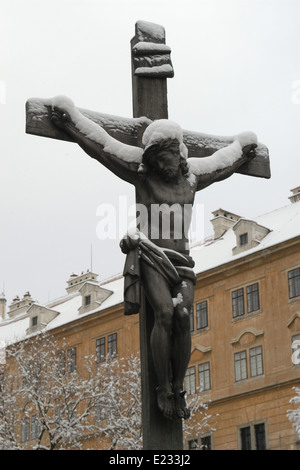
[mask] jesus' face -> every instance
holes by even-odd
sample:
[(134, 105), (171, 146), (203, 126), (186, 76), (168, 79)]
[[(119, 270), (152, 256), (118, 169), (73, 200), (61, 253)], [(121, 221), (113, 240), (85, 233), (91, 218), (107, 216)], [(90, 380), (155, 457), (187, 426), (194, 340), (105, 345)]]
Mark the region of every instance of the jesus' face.
[(153, 171), (161, 176), (164, 181), (169, 182), (176, 182), (180, 169), (180, 160), (179, 143), (173, 140), (173, 141), (166, 143), (162, 145), (153, 146), (151, 153), (148, 157), (147, 161), (148, 165)]
[(177, 153), (167, 150), (161, 150), (157, 155), (156, 163), (155, 164), (157, 172), (162, 176), (165, 181), (173, 181), (177, 179), (180, 165), (180, 156), (178, 151)]

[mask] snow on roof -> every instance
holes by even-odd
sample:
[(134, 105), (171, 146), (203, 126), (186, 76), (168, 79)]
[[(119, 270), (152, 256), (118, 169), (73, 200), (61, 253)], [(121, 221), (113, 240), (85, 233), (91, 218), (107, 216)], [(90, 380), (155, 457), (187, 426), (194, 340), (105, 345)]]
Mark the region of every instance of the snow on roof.
[(255, 247), (234, 255), (232, 251), (236, 244), (236, 237), (234, 231), (234, 226), (230, 229), (220, 238), (211, 243), (192, 247), (191, 254), (195, 262), (195, 273), (202, 273), (216, 267), (233, 261), (233, 260), (248, 256), (253, 253), (260, 251), (288, 240), (300, 235), (300, 200), (299, 202), (288, 205), (266, 214), (260, 216), (252, 220), (258, 224), (264, 226), (270, 230), (269, 234)]
[[(248, 256), (252, 254), (296, 237), (300, 235), (300, 201), (252, 219), (257, 223), (271, 230), (256, 247), (250, 249), (234, 255), (232, 250), (236, 245), (236, 237), (233, 228), (229, 229), (221, 238), (202, 244), (194, 246), (191, 250), (191, 255), (195, 262), (195, 270), (196, 274), (202, 273), (221, 265), (232, 262), (233, 260)], [(101, 305), (94, 310), (83, 314), (79, 314), (78, 310), (82, 303), (82, 295), (78, 292), (72, 293), (48, 303), (45, 307), (54, 309), (60, 313), (46, 326), (49, 331), (53, 329), (90, 315), (94, 313), (100, 312), (123, 302), (123, 276), (121, 276), (102, 283), (104, 288), (113, 292)], [(29, 326), (29, 317), (27, 311), (11, 319), (5, 319), (0, 324), (0, 342), (10, 343), (23, 339), (26, 335), (26, 331)]]

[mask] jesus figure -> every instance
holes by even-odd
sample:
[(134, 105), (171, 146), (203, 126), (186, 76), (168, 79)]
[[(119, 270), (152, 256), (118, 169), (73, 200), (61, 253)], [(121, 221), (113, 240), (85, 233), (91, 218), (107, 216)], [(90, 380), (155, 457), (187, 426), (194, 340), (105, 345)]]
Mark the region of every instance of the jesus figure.
[[(196, 191), (229, 177), (245, 163), (254, 157), (258, 138), (251, 132), (244, 132), (237, 135), (231, 144), (217, 151), (209, 157), (197, 158), (188, 158), (187, 149), (183, 141), (183, 133), (179, 125), (167, 119), (154, 121), (146, 129), (143, 135), (142, 148), (131, 146), (121, 143), (107, 134), (103, 128), (83, 116), (69, 98), (57, 97), (52, 100), (52, 122), (69, 135), (89, 155), (122, 179), (135, 186), (137, 203), (144, 206), (139, 219), (139, 225), (134, 233), (128, 233), (121, 243), (122, 250), (129, 257), (128, 274), (132, 270), (138, 273), (147, 299), (154, 311), (154, 324), (151, 336), (151, 350), (157, 378), (157, 386), (156, 390), (158, 407), (165, 417), (170, 419), (189, 418), (190, 412), (186, 402), (183, 384), (191, 353), (191, 341), (189, 316), (193, 303), (193, 295), (195, 280), (193, 269), (194, 264), (189, 254), (188, 230)], [(131, 303), (130, 293), (126, 304), (127, 313), (137, 313), (139, 304)], [(172, 206), (183, 210), (169, 211)]]

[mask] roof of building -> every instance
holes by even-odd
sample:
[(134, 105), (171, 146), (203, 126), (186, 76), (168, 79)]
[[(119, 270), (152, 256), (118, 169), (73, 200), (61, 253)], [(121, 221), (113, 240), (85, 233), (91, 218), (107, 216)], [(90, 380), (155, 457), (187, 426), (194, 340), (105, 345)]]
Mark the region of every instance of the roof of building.
[[(300, 200), (258, 217), (251, 221), (268, 229), (267, 234), (253, 247), (234, 255), (233, 249), (237, 243), (235, 228), (240, 221), (236, 223), (224, 233), (222, 237), (215, 240), (211, 238), (191, 248), (191, 255), (195, 262), (195, 270), (196, 274), (202, 273), (240, 258), (247, 257), (254, 253), (279, 244), (294, 238), (300, 235)], [(111, 291), (111, 295), (94, 309), (79, 314), (78, 310), (82, 305), (82, 296), (79, 291), (70, 293), (60, 298), (47, 303), (44, 307), (59, 312), (46, 326), (49, 331), (79, 319), (107, 309), (123, 302), (123, 276), (99, 284), (106, 290)], [(26, 331), (29, 327), (29, 309), (25, 312), (21, 313), (13, 318), (0, 319), (0, 341), (6, 344), (23, 339), (26, 335)]]
[(191, 254), (195, 262), (195, 272), (199, 274), (242, 257), (248, 256), (252, 254), (296, 237), (300, 235), (300, 203), (296, 202), (255, 218), (251, 220), (260, 225), (269, 229), (269, 233), (260, 241), (256, 247), (251, 248), (234, 256), (232, 249), (236, 246), (236, 238), (234, 228), (240, 221), (236, 223), (233, 227), (226, 231), (224, 235), (218, 239), (209, 241), (206, 243), (197, 245), (191, 250)]

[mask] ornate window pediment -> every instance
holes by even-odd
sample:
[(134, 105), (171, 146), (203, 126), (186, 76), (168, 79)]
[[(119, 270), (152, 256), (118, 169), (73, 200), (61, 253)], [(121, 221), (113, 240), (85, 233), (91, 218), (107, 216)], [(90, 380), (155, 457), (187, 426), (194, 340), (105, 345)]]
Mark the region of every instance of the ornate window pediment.
[(252, 344), (256, 341), (256, 338), (264, 334), (264, 331), (255, 329), (255, 328), (250, 327), (245, 329), (237, 336), (238, 337), (232, 339), (230, 343), (233, 345), (246, 346), (248, 346)]
[(193, 361), (197, 361), (202, 360), (203, 356), (206, 354), (211, 352), (212, 351), (212, 347), (205, 347), (201, 345), (197, 344), (192, 348), (191, 355), (191, 360)]
[(287, 323), (287, 327), (289, 328), (294, 332), (300, 331), (300, 314), (299, 312), (295, 312), (290, 318)]

